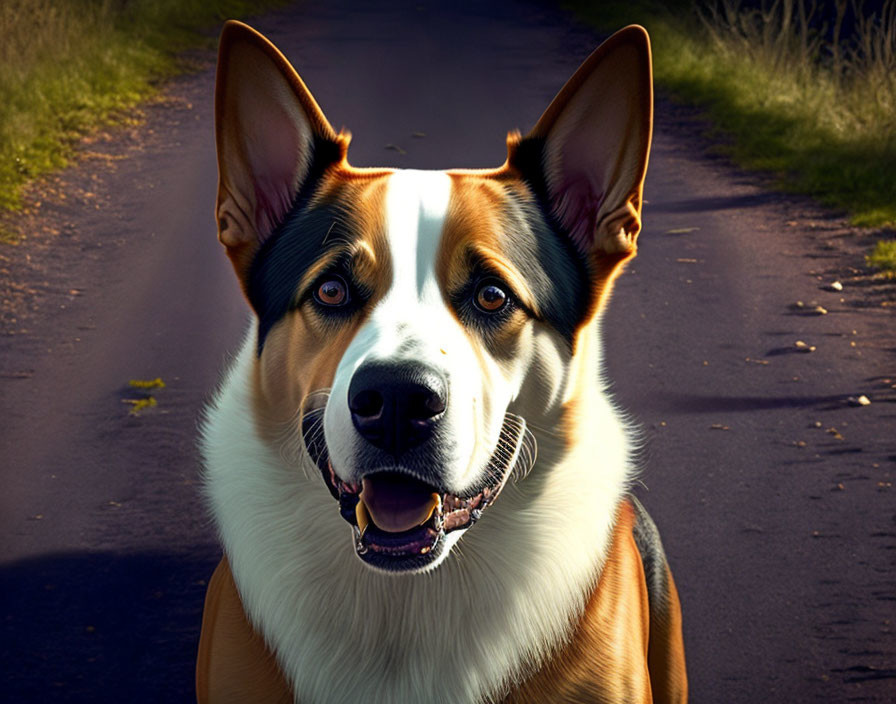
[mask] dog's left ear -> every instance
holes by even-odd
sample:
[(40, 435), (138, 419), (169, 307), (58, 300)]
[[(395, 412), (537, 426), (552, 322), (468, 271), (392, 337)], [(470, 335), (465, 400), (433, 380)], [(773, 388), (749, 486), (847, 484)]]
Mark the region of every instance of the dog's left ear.
[(336, 133), (299, 76), (279, 50), (263, 36), (243, 23), (231, 20), (225, 24), (220, 38), (215, 100), (215, 117), (219, 180), (216, 210), (219, 240), (224, 244), (241, 279), (252, 255), (288, 213), (302, 187), (314, 172), (344, 157), (349, 136)]
[(518, 145), (515, 154), (511, 143), (510, 162), (531, 179), (532, 161), (537, 158), (537, 184), (558, 222), (580, 252), (585, 256), (616, 255), (626, 256), (634, 253), (641, 222), (642, 191), (651, 139), (653, 105), (651, 55), (647, 31), (633, 24), (617, 32), (594, 51), (565, 85), (531, 131)]

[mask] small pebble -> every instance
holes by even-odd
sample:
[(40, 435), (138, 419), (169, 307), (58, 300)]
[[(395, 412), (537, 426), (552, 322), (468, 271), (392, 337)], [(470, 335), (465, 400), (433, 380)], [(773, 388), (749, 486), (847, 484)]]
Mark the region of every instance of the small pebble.
[(851, 406), (855, 406), (857, 407), (870, 405), (871, 401), (866, 395), (861, 395), (857, 397), (849, 397), (848, 401)]
[(814, 352), (817, 347), (809, 345), (803, 341), (799, 340), (795, 342), (796, 349), (801, 352), (806, 353)]
[(839, 292), (843, 290), (843, 285), (840, 281), (835, 281), (822, 287), (825, 290), (830, 291), (834, 291)]

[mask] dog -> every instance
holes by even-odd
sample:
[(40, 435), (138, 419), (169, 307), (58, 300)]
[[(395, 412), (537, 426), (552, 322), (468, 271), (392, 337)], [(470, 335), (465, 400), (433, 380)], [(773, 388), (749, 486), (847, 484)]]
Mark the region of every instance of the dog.
[(652, 127), (652, 84), (649, 40), (643, 27), (627, 26), (598, 47), (569, 80), (528, 135), (508, 134), (506, 163), (487, 170), (420, 171), (350, 167), (347, 157), (350, 134), (335, 131), (292, 66), (268, 40), (245, 24), (229, 21), (222, 30), (215, 100), (219, 183), (216, 208), (218, 234), (253, 312), (251, 329), (203, 422), (204, 490), (226, 554), (208, 584), (195, 682), (199, 702), (259, 702), (429, 704), (584, 702), (685, 702), (687, 689), (679, 600), (655, 525), (628, 489), (633, 477), (633, 429), (605, 393), (601, 370), (600, 316), (615, 277), (635, 253)]

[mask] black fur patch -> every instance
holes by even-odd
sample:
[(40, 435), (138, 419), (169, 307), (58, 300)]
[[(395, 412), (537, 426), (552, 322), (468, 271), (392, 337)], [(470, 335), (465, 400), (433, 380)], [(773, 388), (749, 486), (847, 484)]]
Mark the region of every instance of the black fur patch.
[(265, 340), (272, 327), (284, 317), (296, 305), (297, 285), (309, 268), (325, 254), (334, 243), (343, 242), (350, 237), (338, 205), (327, 205), (310, 209), (293, 210), (274, 235), (265, 242), (253, 261), (249, 274), (248, 297), (259, 319), (258, 356), (262, 352)]
[(647, 588), (649, 609), (652, 622), (665, 620), (669, 605), (668, 596), (670, 587), (667, 574), (667, 562), (658, 529), (646, 510), (636, 497), (629, 495), (634, 510), (636, 519), (633, 528), (633, 536), (642, 560)]
[(294, 306), (298, 282), (311, 265), (322, 257), (332, 243), (344, 240), (351, 235), (347, 231), (344, 214), (336, 203), (308, 208), (308, 203), (318, 187), (325, 171), (342, 158), (341, 145), (316, 137), (313, 147), (312, 163), (309, 172), (288, 213), (260, 248), (251, 265), (248, 277), (248, 298), (259, 319), (258, 356), (262, 352), (265, 340), (272, 327)]
[(571, 245), (543, 220), (532, 222), (533, 218), (529, 218), (530, 231), (508, 233), (509, 244), (505, 255), (524, 278), (534, 297), (545, 321), (555, 328), (572, 348), (575, 334), (583, 323), (590, 295), (590, 286), (588, 276), (582, 261)]
[(258, 251), (249, 270), (248, 291), (249, 302), (258, 317), (258, 355), (264, 348), (264, 341), (271, 329), (295, 305), (296, 287), (308, 268), (323, 256), (332, 243), (346, 240), (350, 235), (346, 228), (344, 214), (336, 203), (308, 208), (308, 204), (318, 187), (325, 172), (342, 158), (342, 146), (316, 136), (314, 143), (310, 169), (289, 211)]
[(519, 171), (538, 203), (538, 217), (529, 217), (529, 223), (533, 236), (518, 232), (508, 233), (509, 243), (506, 255), (526, 279), (547, 320), (572, 346), (575, 333), (582, 324), (590, 303), (592, 286), (583, 255), (577, 250), (568, 234), (553, 214), (543, 168), (544, 140), (540, 138), (526, 138), (519, 142), (510, 158), (510, 164)]

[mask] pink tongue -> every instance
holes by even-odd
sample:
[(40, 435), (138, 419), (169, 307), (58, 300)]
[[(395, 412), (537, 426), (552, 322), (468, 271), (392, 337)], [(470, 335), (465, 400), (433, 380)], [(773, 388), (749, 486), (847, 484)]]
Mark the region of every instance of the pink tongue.
[(394, 474), (378, 474), (363, 479), (362, 486), (361, 499), (365, 504), (372, 522), (381, 530), (388, 532), (401, 532), (412, 529), (428, 520), (438, 503), (438, 497), (429, 486), (411, 478)]

